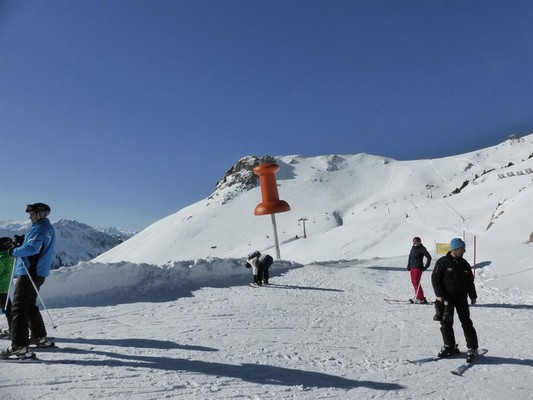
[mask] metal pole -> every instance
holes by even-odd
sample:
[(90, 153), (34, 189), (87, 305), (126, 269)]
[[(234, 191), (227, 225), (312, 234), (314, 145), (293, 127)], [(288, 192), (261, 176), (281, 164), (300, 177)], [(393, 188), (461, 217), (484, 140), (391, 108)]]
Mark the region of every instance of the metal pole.
[(474, 259), (473, 272), (474, 279), (475, 278), (476, 272), (476, 261), (477, 243), (477, 239), (475, 235), (474, 237), (474, 246), (473, 250), (474, 256), (473, 254)]
[(298, 220), (301, 221), (302, 221), (303, 227), (303, 237), (306, 238), (306, 232), (305, 221), (307, 221), (307, 218), (303, 217)]
[(280, 255), (280, 251), (278, 238), (276, 221), (275, 216), (275, 214), (271, 214), (271, 217), (273, 228), (275, 242), (276, 252), (276, 256), (278, 260), (281, 259)]

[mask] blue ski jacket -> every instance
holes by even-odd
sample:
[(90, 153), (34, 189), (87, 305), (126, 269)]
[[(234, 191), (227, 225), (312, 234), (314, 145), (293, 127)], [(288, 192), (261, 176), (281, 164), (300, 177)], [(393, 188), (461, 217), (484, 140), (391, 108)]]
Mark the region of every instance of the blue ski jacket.
[(22, 245), (11, 250), (12, 256), (17, 257), (15, 273), (15, 276), (19, 276), (28, 275), (28, 270), (32, 277), (46, 277), (49, 275), (54, 256), (55, 238), (55, 231), (48, 218), (44, 218), (33, 224), (25, 236), (24, 241)]

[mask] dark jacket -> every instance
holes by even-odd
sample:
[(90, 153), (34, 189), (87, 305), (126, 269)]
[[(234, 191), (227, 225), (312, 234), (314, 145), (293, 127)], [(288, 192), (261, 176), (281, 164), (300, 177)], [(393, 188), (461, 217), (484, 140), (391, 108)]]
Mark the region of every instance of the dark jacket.
[(477, 295), (474, 283), (474, 278), (470, 264), (463, 258), (454, 258), (449, 251), (445, 256), (441, 257), (436, 263), (432, 275), (432, 283), (436, 297), (442, 297), (446, 300), (457, 300), (466, 299), (467, 295), (472, 299), (476, 299)]
[[(408, 261), (408, 270), (412, 268), (418, 269), (422, 269), (426, 270), (430, 266), (432, 258), (426, 248), (421, 244), (417, 246), (412, 246), (409, 256)], [(426, 258), (426, 263), (424, 267), (423, 259), (424, 255)]]

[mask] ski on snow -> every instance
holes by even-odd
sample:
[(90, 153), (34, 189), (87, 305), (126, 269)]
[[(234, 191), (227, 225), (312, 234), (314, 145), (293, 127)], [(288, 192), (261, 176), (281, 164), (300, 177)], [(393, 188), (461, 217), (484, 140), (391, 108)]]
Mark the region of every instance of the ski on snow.
[(461, 376), (475, 364), (478, 358), (478, 357), (482, 356), (488, 352), (488, 350), (486, 349), (479, 349), (478, 351), (478, 355), (471, 360), (470, 362), (466, 361), (458, 367), (450, 372), (455, 375), (457, 376)]
[(414, 303), (416, 302), (412, 299), (407, 300), (393, 299), (389, 299), (385, 298), (384, 300), (388, 303), (393, 304), (409, 304), (430, 305), (434, 304), (432, 302), (422, 303)]
[(435, 356), (412, 360), (405, 360), (410, 363), (419, 365), (424, 364), (430, 362), (435, 362), (441, 360), (458, 358), (459, 356), (463, 356), (466, 354), (462, 353), (453, 356), (447, 357), (441, 357)]
[(55, 360), (53, 359), (42, 359), (35, 356), (36, 357), (20, 358), (0, 358), (0, 363), (4, 362), (7, 363), (34, 363), (55, 364), (71, 364), (76, 362), (76, 360), (66, 359)]
[[(58, 346), (54, 344), (53, 346), (47, 346), (43, 347), (35, 346), (29, 346), (30, 349), (33, 350), (41, 352), (42, 351), (46, 352), (47, 351), (64, 351), (68, 352), (73, 351), (83, 351), (84, 349), (76, 347), (68, 347)], [(91, 347), (86, 350), (91, 350), (94, 348), (92, 347)]]
[[(4, 358), (0, 358), (0, 362), (9, 362), (32, 363), (37, 363), (60, 364), (71, 364), (76, 362), (76, 360), (70, 359), (44, 359), (38, 358), (36, 353), (32, 353), (31, 356), (27, 357), (19, 358), (15, 356)], [(38, 347), (40, 346), (30, 345), (29, 348), (31, 350), (35, 350), (39, 352), (45, 352), (64, 351), (68, 352), (75, 351), (81, 351), (85, 350), (80, 348), (74, 347), (62, 347), (58, 346), (54, 343), (52, 346)], [(91, 350), (94, 348), (91, 347), (87, 350)]]
[(386, 299), (384, 299), (387, 303), (398, 304), (413, 304), (412, 300), (411, 299), (407, 300), (391, 299), (384, 298)]
[[(453, 375), (461, 376), (468, 370), (476, 363), (478, 357), (484, 355), (489, 351), (486, 349), (478, 349), (478, 355), (470, 362), (466, 361), (464, 362), (454, 370), (450, 371)], [(408, 362), (413, 364), (420, 365), (431, 362), (435, 362), (440, 360), (455, 359), (461, 356), (465, 357), (465, 353), (461, 353), (450, 357), (444, 357), (442, 358), (437, 356), (418, 359), (412, 360), (405, 360)]]

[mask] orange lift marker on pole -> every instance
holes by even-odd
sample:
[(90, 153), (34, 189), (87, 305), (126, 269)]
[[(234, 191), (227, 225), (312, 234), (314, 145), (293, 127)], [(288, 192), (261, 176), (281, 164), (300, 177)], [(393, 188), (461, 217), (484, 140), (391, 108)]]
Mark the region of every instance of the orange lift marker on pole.
[(275, 213), (290, 211), (290, 207), (287, 202), (279, 199), (277, 184), (275, 174), (279, 169), (278, 164), (260, 164), (253, 169), (254, 173), (259, 176), (262, 196), (262, 202), (255, 207), (254, 215), (266, 215), (270, 214), (273, 226), (277, 260), (280, 259), (280, 253), (279, 242), (277, 232), (277, 227), (275, 217)]

